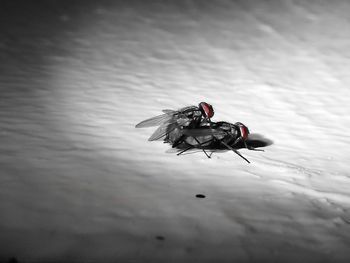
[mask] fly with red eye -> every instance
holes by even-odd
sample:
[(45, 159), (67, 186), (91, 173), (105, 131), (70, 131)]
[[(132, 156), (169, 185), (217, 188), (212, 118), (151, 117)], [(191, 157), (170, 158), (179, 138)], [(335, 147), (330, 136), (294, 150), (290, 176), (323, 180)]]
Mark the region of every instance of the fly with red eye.
[[(189, 128), (193, 129), (197, 128), (202, 125), (210, 123), (210, 119), (214, 114), (213, 106), (208, 103), (202, 102), (195, 106), (189, 106), (182, 108), (178, 110), (171, 110), (167, 109), (163, 110), (164, 114), (153, 117), (145, 120), (139, 123), (134, 127), (139, 128), (143, 128), (155, 126), (159, 126), (156, 130), (151, 136), (148, 140), (151, 141), (158, 140), (164, 137), (167, 142), (169, 133), (175, 130), (185, 128)], [(177, 140), (181, 140), (181, 136), (177, 136)]]
[(222, 121), (218, 122), (212, 122), (211, 119), (214, 115), (214, 111), (213, 106), (205, 102), (201, 102), (196, 106), (188, 106), (176, 111), (172, 110), (163, 110), (163, 114), (143, 121), (136, 125), (136, 128), (156, 126), (159, 126), (149, 139), (151, 141), (163, 138), (165, 143), (170, 143), (173, 148), (177, 148), (182, 150), (176, 155), (179, 155), (191, 149), (201, 149), (209, 159), (211, 156), (206, 152), (212, 150), (228, 149), (232, 151), (249, 163), (249, 160), (242, 156), (237, 149), (242, 148), (246, 148), (250, 150), (263, 151), (255, 149), (247, 143), (250, 133), (248, 127), (239, 121), (234, 124)]
[[(210, 157), (205, 150), (216, 149), (227, 149), (232, 151), (249, 163), (250, 163), (248, 159), (241, 155), (237, 149), (242, 147), (251, 150), (260, 151), (264, 151), (262, 150), (253, 148), (247, 144), (249, 133), (249, 129), (243, 124), (239, 122), (234, 124), (226, 122), (211, 122), (210, 125), (204, 125), (197, 129), (183, 129), (183, 143), (182, 148), (185, 148), (176, 155), (180, 155), (189, 150), (194, 149), (200, 149), (206, 154), (209, 159)], [(173, 144), (173, 147), (179, 145)]]

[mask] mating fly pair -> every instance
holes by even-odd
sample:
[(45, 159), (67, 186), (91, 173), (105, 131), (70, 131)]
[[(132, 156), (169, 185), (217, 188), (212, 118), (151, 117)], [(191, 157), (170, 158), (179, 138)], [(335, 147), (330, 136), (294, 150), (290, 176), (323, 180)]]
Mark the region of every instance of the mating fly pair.
[(234, 124), (226, 122), (212, 122), (211, 119), (214, 114), (213, 106), (205, 102), (201, 102), (198, 106), (188, 106), (176, 111), (172, 110), (163, 110), (163, 114), (143, 121), (136, 125), (136, 128), (159, 126), (157, 130), (153, 133), (148, 141), (152, 141), (164, 138), (164, 142), (171, 143), (173, 148), (176, 147), (182, 149), (177, 155), (179, 155), (191, 149), (201, 149), (209, 159), (210, 157), (206, 150), (221, 149), (226, 149), (231, 150), (249, 163), (249, 161), (238, 152), (237, 148), (246, 148), (250, 150), (256, 150), (254, 147), (248, 146), (247, 142), (249, 131), (245, 125), (239, 122)]

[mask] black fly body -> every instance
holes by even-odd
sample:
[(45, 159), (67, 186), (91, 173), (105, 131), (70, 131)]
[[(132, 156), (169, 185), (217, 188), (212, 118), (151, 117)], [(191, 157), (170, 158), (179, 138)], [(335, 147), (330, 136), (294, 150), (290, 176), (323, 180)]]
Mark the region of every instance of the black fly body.
[(185, 107), (176, 111), (172, 110), (163, 110), (163, 114), (143, 121), (136, 125), (136, 128), (159, 126), (149, 139), (151, 141), (162, 139), (167, 143), (171, 143), (172, 147), (180, 149), (177, 155), (180, 155), (189, 150), (194, 149), (201, 149), (209, 159), (211, 156), (207, 151), (224, 149), (232, 151), (249, 163), (250, 163), (237, 149), (242, 148), (246, 148), (250, 150), (263, 151), (255, 148), (247, 144), (248, 137), (250, 133), (248, 128), (242, 122), (231, 123), (222, 121), (218, 122), (212, 122), (211, 119), (215, 113), (212, 106), (205, 102), (201, 102), (198, 106), (191, 106)]

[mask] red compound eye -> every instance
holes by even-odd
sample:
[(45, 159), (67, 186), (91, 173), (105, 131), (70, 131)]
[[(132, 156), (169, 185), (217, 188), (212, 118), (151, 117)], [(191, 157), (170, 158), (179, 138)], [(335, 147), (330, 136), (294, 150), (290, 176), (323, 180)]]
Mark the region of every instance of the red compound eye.
[(245, 141), (248, 137), (249, 133), (250, 133), (248, 128), (243, 124), (242, 123), (238, 123), (238, 124), (240, 130), (241, 136)]
[(207, 118), (209, 118), (213, 117), (214, 113), (214, 111), (212, 105), (209, 104), (205, 102), (201, 102), (199, 105), (199, 106), (203, 111)]

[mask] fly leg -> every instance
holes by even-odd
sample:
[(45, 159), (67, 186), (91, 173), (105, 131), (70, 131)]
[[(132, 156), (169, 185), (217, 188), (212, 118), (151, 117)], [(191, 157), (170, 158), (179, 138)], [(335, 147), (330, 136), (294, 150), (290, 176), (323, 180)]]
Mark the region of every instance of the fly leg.
[(263, 151), (264, 153), (264, 150), (262, 149), (257, 149), (251, 146), (247, 145), (246, 141), (244, 141), (244, 144), (247, 149), (255, 151)]
[(178, 156), (187, 151), (194, 147), (195, 146), (191, 145), (190, 146), (178, 153), (177, 154)]
[(231, 147), (231, 146), (224, 142), (220, 140), (218, 141), (221, 143), (229, 149), (231, 150), (242, 158), (249, 163), (251, 162), (243, 156), (235, 149)]
[[(202, 150), (208, 158), (211, 158), (203, 148), (201, 148)], [(202, 144), (204, 143), (200, 143), (196, 137), (193, 137), (197, 142), (199, 146)]]
[(194, 146), (195, 145), (191, 145), (177, 154), (178, 155), (180, 155), (185, 152), (195, 147), (196, 146), (200, 146), (207, 143), (212, 141), (212, 139), (207, 141), (206, 141), (198, 144)]
[(240, 138), (237, 138), (233, 144), (231, 144), (235, 146), (236, 145), (241, 141), (242, 141), (246, 149), (247, 148), (248, 150), (259, 151), (265, 151), (261, 149), (257, 149), (253, 147), (248, 145), (246, 141), (246, 139), (245, 141), (242, 137), (238, 137)]

